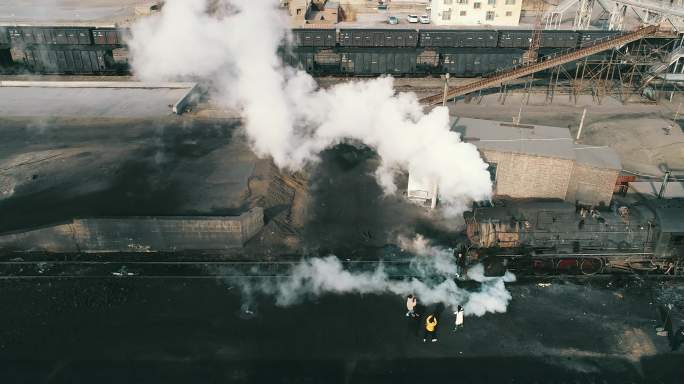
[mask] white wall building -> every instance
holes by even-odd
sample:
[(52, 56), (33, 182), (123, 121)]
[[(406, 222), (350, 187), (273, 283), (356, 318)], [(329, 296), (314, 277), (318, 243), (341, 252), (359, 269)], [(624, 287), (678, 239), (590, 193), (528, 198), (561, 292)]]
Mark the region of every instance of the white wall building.
[(432, 0), (431, 9), (431, 15), (432, 23), (438, 25), (456, 25), (473, 26), (482, 25), (511, 26), (517, 26), (519, 23), (522, 5), (522, 0)]

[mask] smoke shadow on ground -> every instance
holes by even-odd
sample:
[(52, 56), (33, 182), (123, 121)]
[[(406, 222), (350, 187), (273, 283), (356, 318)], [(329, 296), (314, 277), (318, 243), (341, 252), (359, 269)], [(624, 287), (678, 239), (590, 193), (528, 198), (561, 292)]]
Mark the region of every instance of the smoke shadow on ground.
[[(179, 186), (176, 182), (164, 179), (162, 175), (154, 180), (148, 177), (156, 171), (148, 162), (139, 159), (123, 162), (113, 179), (104, 184), (102, 190), (82, 193), (72, 190), (72, 186), (64, 184), (35, 193), (14, 197), (0, 203), (0, 211), (3, 215), (0, 219), (0, 232), (29, 228), (63, 221), (78, 217), (105, 216), (121, 216), (132, 215), (136, 216), (176, 214), (174, 207), (179, 204)], [(75, 189), (78, 181), (72, 180)]]
[(365, 252), (380, 248), (396, 240), (396, 235), (409, 230), (419, 217), (424, 216), (424, 209), (409, 202), (401, 196), (386, 196), (375, 180), (374, 172), (378, 165), (378, 159), (374, 151), (362, 145), (340, 144), (321, 153), (320, 160), (311, 173), (309, 179), (311, 200), (309, 210), (310, 218), (305, 228), (303, 237), (308, 248), (319, 249), (320, 254), (331, 253), (339, 256), (362, 257)]
[[(197, 183), (198, 176), (177, 172), (181, 164), (198, 161), (194, 166), (202, 166), (202, 172), (210, 172), (217, 164), (200, 160), (230, 143), (235, 125), (210, 121), (189, 123), (185, 121), (159, 123), (152, 121), (148, 123), (137, 121), (132, 129), (130, 122), (86, 125), (66, 124), (60, 134), (60, 125), (52, 127), (46, 135), (36, 135), (28, 126), (11, 130), (18, 136), (13, 141), (20, 144), (23, 135), (31, 146), (40, 143), (41, 150), (68, 147), (97, 146), (99, 151), (106, 152), (108, 141), (117, 142), (122, 139), (118, 135), (131, 136), (130, 149), (105, 166), (113, 168), (109, 174), (98, 170), (105, 165), (95, 162), (80, 169), (71, 169), (48, 186), (37, 190), (30, 182), (18, 187), (12, 196), (0, 202), (0, 232), (31, 228), (71, 219), (75, 217), (107, 216), (186, 215), (199, 213), (185, 205), (187, 198), (200, 199), (203, 185)], [(204, 214), (234, 214), (240, 212), (222, 207), (218, 207)], [(68, 169), (70, 164), (66, 163), (59, 170)]]

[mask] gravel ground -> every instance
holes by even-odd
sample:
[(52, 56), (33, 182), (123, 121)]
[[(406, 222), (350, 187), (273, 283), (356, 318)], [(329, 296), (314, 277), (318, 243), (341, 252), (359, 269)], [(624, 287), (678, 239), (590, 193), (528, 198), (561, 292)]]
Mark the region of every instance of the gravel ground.
[(48, 382), (52, 383), (141, 381), (148, 382), (179, 382), (191, 379), (196, 382), (321, 382), (407, 382), (426, 378), (456, 380), (460, 382), (619, 383), (680, 383), (682, 352), (671, 354), (666, 338), (654, 336), (658, 324), (652, 287), (631, 281), (570, 283), (555, 279), (549, 285), (532, 282), (517, 283), (509, 286), (513, 297), (508, 313), (466, 318), (465, 327), (459, 334), (451, 331), (452, 316), (446, 310), (441, 316), (437, 343), (422, 344), (416, 321), (405, 318), (402, 298), (384, 295), (328, 295), (287, 307), (274, 306), (272, 298), (259, 297), (250, 305), (256, 316), (246, 318), (236, 286), (232, 282), (205, 280), (111, 278), (96, 281), (51, 279), (0, 282), (0, 361), (2, 382)]

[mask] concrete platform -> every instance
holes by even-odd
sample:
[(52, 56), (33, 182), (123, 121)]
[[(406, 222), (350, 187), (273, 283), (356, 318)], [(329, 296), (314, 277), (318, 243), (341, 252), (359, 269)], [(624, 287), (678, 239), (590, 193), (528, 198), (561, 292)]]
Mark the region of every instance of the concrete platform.
[(146, 0), (58, 0), (54, 1), (34, 0), (14, 0), (0, 3), (0, 24), (27, 24), (38, 25), (42, 24), (51, 25), (67, 24), (73, 26), (86, 24), (91, 25), (111, 25), (132, 19), (135, 15), (135, 7), (150, 2)]
[(155, 83), (121, 82), (26, 82), (9, 81), (0, 83), (0, 99), (5, 100), (0, 106), (0, 115), (7, 117), (114, 117), (139, 118), (165, 116), (174, 113), (174, 109), (183, 110), (175, 107), (182, 104), (193, 90), (195, 85), (191, 83)]

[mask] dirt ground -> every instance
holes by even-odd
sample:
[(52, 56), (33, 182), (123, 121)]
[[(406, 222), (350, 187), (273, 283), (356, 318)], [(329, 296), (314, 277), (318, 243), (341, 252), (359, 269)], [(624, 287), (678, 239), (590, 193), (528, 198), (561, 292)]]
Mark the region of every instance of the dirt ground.
[(466, 383), (682, 383), (682, 352), (671, 352), (667, 338), (656, 336), (656, 327), (661, 325), (657, 312), (662, 288), (643, 285), (631, 279), (570, 283), (557, 278), (546, 283), (524, 282), (507, 285), (513, 297), (507, 312), (466, 318), (463, 330), (453, 332), (453, 315), (445, 310), (440, 317), (438, 307), (419, 307), (419, 314), (434, 311), (439, 317), (436, 343), (423, 343), (419, 320), (404, 317), (404, 299), (390, 294), (336, 295), (303, 298), (301, 302), (286, 307), (275, 305), (272, 297), (257, 295), (248, 304), (255, 314), (246, 318), (238, 281), (121, 278), (92, 280), (74, 279), (0, 281), (0, 307), (7, 310), (0, 319), (0, 381), (65, 383), (98, 382), (160, 382), (255, 383), (408, 383), (432, 381)]

